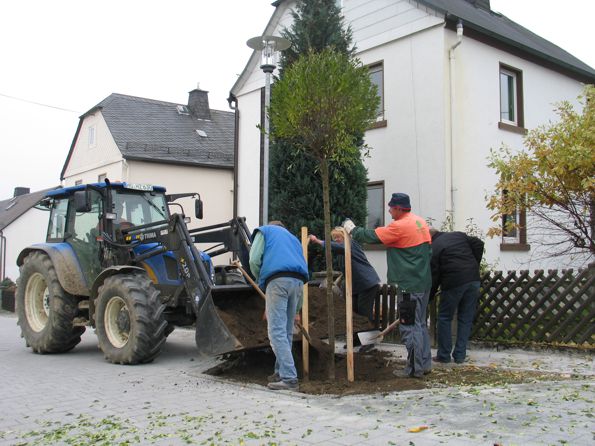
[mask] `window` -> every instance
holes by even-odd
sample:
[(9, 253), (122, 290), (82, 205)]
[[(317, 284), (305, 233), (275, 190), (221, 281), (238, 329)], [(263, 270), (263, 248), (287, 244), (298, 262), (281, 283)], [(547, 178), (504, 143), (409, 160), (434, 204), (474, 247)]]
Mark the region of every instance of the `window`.
[(96, 145), (96, 129), (95, 125), (93, 125), (88, 127), (88, 147), (93, 149)]
[(82, 184), (82, 180), (76, 180), (74, 184), (76, 187), (76, 185), (80, 185)]
[(384, 226), (385, 205), (384, 201), (384, 182), (374, 182), (367, 185), (367, 214), (366, 229), (374, 229), (381, 226)]
[[(508, 251), (525, 251), (530, 249), (530, 247), (527, 243), (526, 224), (526, 214), (525, 210), (521, 208), (517, 208), (511, 213), (502, 215), (502, 237), (501, 250)], [(507, 191), (503, 191), (503, 195), (506, 196)]]
[(507, 66), (500, 65), (500, 113), (499, 128), (516, 131), (524, 134), (523, 102), (522, 79), (522, 72)]
[(57, 199), (52, 203), (47, 235), (48, 241), (53, 240), (57, 240), (62, 241), (64, 237), (66, 228), (68, 204), (68, 198), (61, 199)]
[(383, 74), (383, 62), (379, 62), (369, 66), (369, 71), (370, 79), (373, 84), (377, 86), (377, 91), (380, 101), (378, 108), (377, 117), (377, 121), (384, 121), (384, 97)]
[(98, 182), (105, 182), (105, 180), (107, 176), (107, 174), (105, 173), (101, 174), (99, 174), (98, 177)]

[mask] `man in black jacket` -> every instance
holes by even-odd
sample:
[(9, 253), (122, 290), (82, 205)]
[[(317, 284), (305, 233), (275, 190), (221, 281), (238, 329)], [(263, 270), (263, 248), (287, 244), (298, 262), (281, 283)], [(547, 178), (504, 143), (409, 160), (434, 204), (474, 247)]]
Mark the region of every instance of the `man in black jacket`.
[[(441, 232), (432, 228), (430, 232), (432, 236), (432, 258), (431, 262), (433, 287), (430, 296), (434, 296), (439, 285), (441, 289), (438, 319), (438, 347), (437, 356), (432, 359), (437, 362), (446, 363), (451, 362), (451, 357), (457, 363), (463, 363), (466, 356), (466, 349), (471, 330), (479, 296), (480, 280), (479, 266), (482, 258), (484, 245), (483, 241), (476, 237), (470, 236), (462, 232)], [(455, 311), (457, 311), (457, 336), (454, 351), (452, 346), (451, 323)]]

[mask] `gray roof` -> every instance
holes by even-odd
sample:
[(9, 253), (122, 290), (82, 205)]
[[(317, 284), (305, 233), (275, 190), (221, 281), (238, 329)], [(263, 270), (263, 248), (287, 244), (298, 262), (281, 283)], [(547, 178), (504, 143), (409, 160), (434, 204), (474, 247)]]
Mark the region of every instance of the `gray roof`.
[[(414, 0), (444, 15), (447, 22), (447, 26), (454, 27), (459, 18), (463, 20), (465, 34), (482, 39), (488, 44), (501, 47), (506, 51), (516, 53), (520, 56), (541, 64), (551, 69), (556, 70), (586, 83), (595, 83), (595, 70), (591, 67), (559, 47), (509, 19), (505, 15), (486, 9), (489, 4), (489, 0)], [(276, 7), (288, 3), (287, 0), (277, 0), (271, 4)], [(539, 14), (539, 8), (534, 8), (535, 14)], [(236, 91), (237, 82), (232, 89), (232, 93)]]
[(47, 192), (57, 188), (58, 186), (18, 196), (12, 198), (0, 201), (0, 230), (2, 230), (8, 226), (26, 212), (34, 206), (45, 196)]
[[(86, 113), (80, 117), (78, 133), (83, 120), (88, 114), (100, 110), (115, 141), (124, 159), (131, 160), (232, 169), (234, 164), (234, 133), (235, 117), (233, 112), (210, 110), (211, 120), (199, 119), (191, 114), (179, 114), (177, 108), (179, 104), (113, 93)], [(76, 139), (76, 134), (62, 172), (63, 177), (72, 153)], [(196, 130), (201, 130), (205, 136), (200, 136)]]
[[(216, 167), (233, 167), (234, 121), (234, 112), (211, 110), (211, 120), (202, 120), (190, 115), (179, 114), (176, 109), (176, 105), (185, 105), (117, 94), (112, 94), (97, 105), (100, 109), (116, 143), (126, 159), (130, 159), (211, 166)], [(195, 130), (202, 130), (207, 137), (200, 136)]]
[[(490, 43), (499, 43), (517, 52), (522, 52), (521, 56), (528, 55), (537, 62), (545, 63), (550, 68), (564, 70), (565, 74), (572, 75), (581, 81), (593, 83), (595, 79), (595, 70), (566, 51), (511, 20), (502, 14), (476, 6), (468, 0), (416, 0), (420, 3), (445, 14), (447, 21), (456, 23), (460, 17), (463, 21), (466, 35), (468, 28), (494, 40)], [(538, 8), (535, 8), (535, 14), (539, 14)]]

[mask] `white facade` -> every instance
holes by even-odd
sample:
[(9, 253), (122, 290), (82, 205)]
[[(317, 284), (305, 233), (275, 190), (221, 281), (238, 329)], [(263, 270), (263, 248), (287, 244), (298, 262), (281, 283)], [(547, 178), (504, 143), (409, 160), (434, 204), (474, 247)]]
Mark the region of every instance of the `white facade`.
[[(524, 127), (530, 129), (555, 119), (554, 103), (563, 100), (575, 101), (584, 86), (579, 81), (463, 35), (460, 45), (450, 52), (457, 39), (456, 32), (445, 28), (444, 14), (438, 14), (411, 0), (343, 0), (343, 12), (347, 24), (351, 25), (359, 59), (366, 65), (382, 63), (384, 79), (384, 118), (386, 126), (370, 129), (364, 137), (371, 149), (371, 158), (365, 160), (370, 182), (384, 181), (385, 203), (393, 192), (405, 192), (410, 195), (414, 213), (431, 220), (438, 228), (451, 212), (457, 230), (464, 230), (470, 219), (485, 233), (494, 224), (490, 219), (491, 212), (486, 208), (486, 195), (491, 192), (496, 181), (495, 173), (487, 166), (490, 149), (499, 149), (503, 143), (514, 149), (522, 148), (523, 135), (500, 128), (500, 63), (523, 72)], [(254, 53), (233, 89), (240, 112), (238, 172), (238, 212), (251, 222), (258, 221), (260, 177), (260, 145), (261, 89), (264, 85), (264, 76), (259, 67), (259, 54)], [(534, 250), (510, 252), (500, 250), (501, 238), (486, 239), (486, 260), (498, 269), (528, 269), (562, 267), (558, 259), (535, 259)], [(287, 1), (279, 4), (263, 34), (279, 35), (283, 27), (290, 26), (288, 12), (296, 3)], [(382, 278), (386, 277), (385, 251), (373, 250), (366, 253)], [(533, 243), (529, 224), (527, 244)], [(391, 219), (387, 213), (385, 224)]]
[(12, 222), (2, 230), (2, 234), (5, 238), (6, 242), (6, 253), (5, 276), (16, 282), (19, 275), (19, 269), (16, 263), (17, 258), (21, 251), (28, 246), (38, 243), (44, 243), (47, 231), (49, 211), (45, 211), (33, 208), (31, 208)]

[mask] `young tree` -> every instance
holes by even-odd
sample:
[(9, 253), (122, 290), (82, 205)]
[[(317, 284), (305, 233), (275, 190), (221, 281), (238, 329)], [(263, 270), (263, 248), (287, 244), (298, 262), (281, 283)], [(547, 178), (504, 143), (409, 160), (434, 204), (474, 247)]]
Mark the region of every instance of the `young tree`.
[[(319, 179), (319, 165), (316, 159), (303, 156), (299, 149), (293, 146), (292, 142), (278, 138), (271, 142), (270, 151), (269, 215), (271, 219), (283, 221), (291, 232), (299, 233), (300, 227), (307, 226), (312, 233), (321, 233), (323, 229), (323, 208), (320, 198), (322, 194), (322, 185)], [(293, 20), (291, 27), (283, 29), (281, 35), (291, 41), (291, 46), (282, 53), (280, 76), (282, 78), (285, 69), (290, 67), (300, 55), (331, 48), (340, 53), (353, 56), (355, 49), (352, 44), (352, 35), (350, 27), (344, 25), (344, 20), (335, 0), (298, 0), (295, 9), (291, 12)], [(331, 216), (331, 225), (337, 225), (347, 217), (363, 224), (366, 218), (367, 182), (367, 172), (361, 159), (349, 164), (329, 163), (330, 196), (331, 209), (335, 211)], [(311, 257), (311, 268), (315, 269), (324, 268), (318, 251), (315, 247), (315, 255)], [(346, 185), (350, 185), (351, 194), (342, 193)], [(361, 146), (363, 133), (358, 135)]]
[[(362, 134), (375, 118), (379, 100), (376, 88), (370, 81), (367, 69), (350, 56), (328, 49), (317, 53), (313, 52), (301, 56), (285, 71), (283, 76), (275, 85), (274, 94), (271, 99), (270, 115), (272, 127), (272, 137), (288, 140), (305, 155), (318, 161), (322, 181), (325, 240), (330, 240), (331, 220), (329, 177), (329, 161), (344, 165), (360, 161), (360, 148), (357, 144), (358, 140), (354, 135)], [(334, 318), (332, 289), (328, 286), (327, 291), (329, 334), (332, 352), (334, 349)], [(332, 282), (332, 260), (330, 243), (325, 243), (325, 254), (328, 284)], [(331, 356), (329, 371), (329, 377), (334, 380), (334, 360)], [(342, 191), (345, 195), (351, 193), (349, 185)]]
[[(546, 250), (546, 257), (565, 255), (587, 254), (592, 260), (595, 254), (595, 87), (591, 85), (586, 87), (579, 100), (582, 104), (582, 112), (578, 112), (566, 101), (558, 104), (555, 110), (560, 118), (558, 122), (541, 126), (529, 132), (524, 141), (526, 148), (515, 154), (505, 147), (499, 152), (492, 151), (489, 166), (494, 169), (500, 178), (492, 195), (488, 197), (488, 209), (495, 211), (493, 221), (501, 221), (503, 215), (510, 215), (523, 208), (531, 218), (531, 229), (534, 235), (542, 237), (540, 243)], [(489, 236), (501, 235), (502, 227), (496, 227), (487, 232)]]

